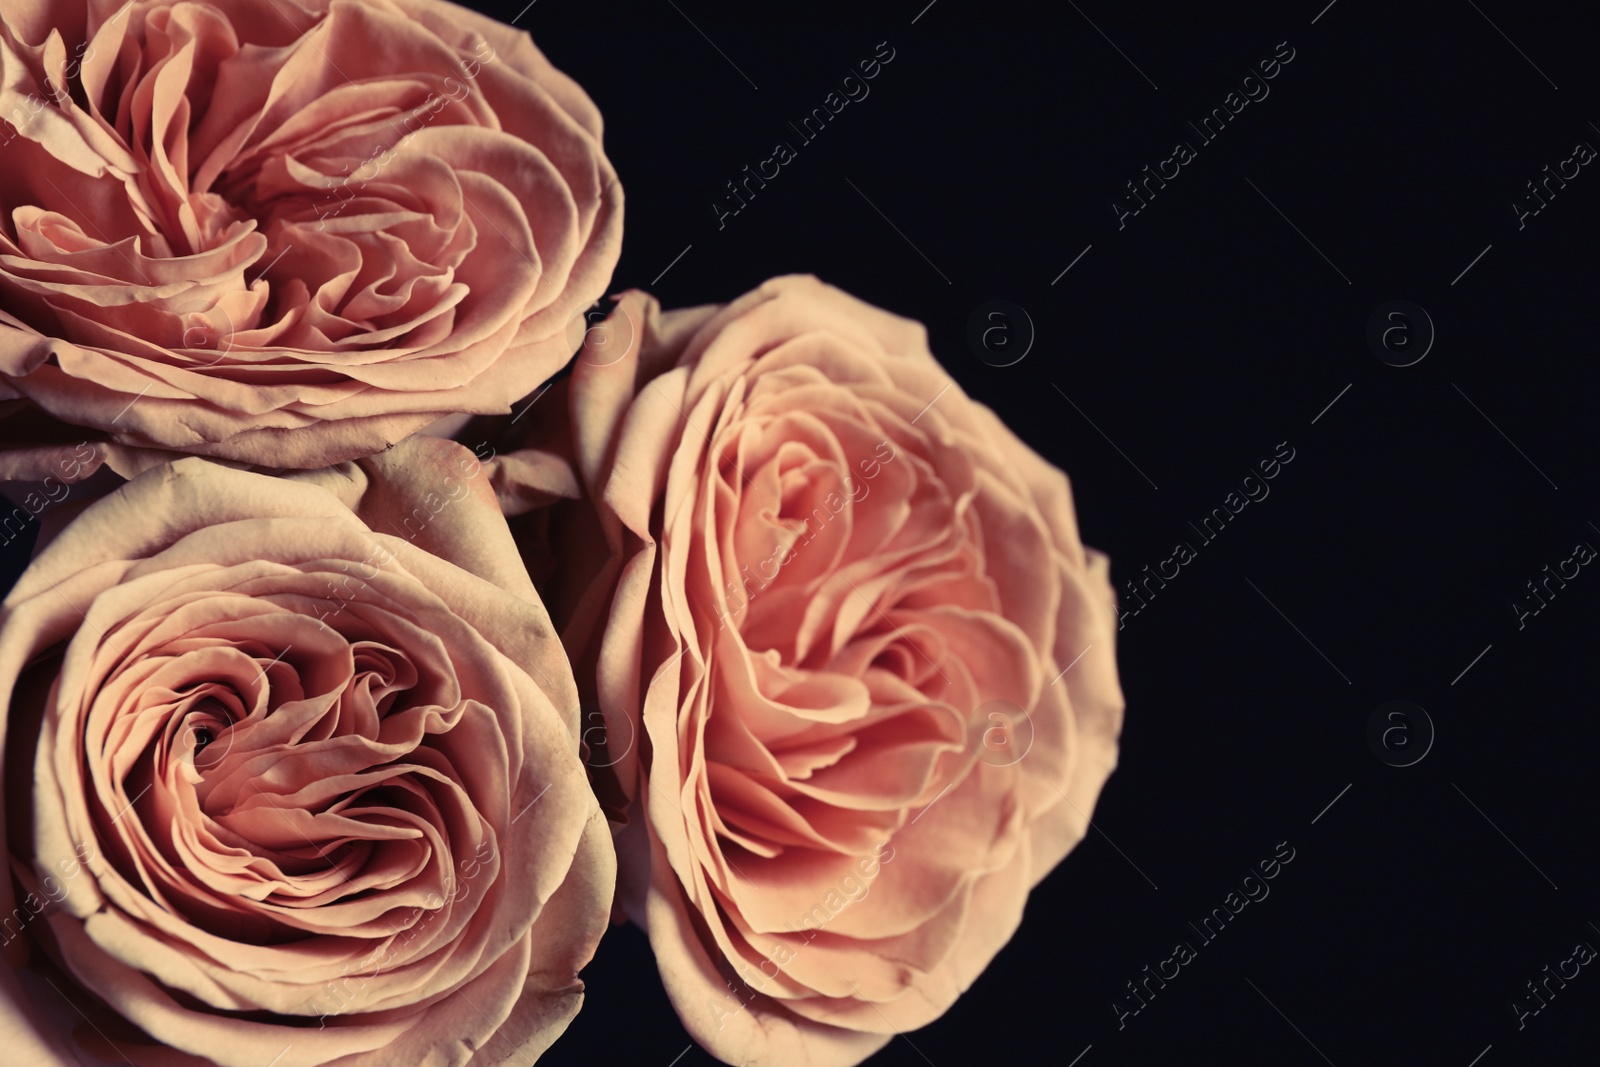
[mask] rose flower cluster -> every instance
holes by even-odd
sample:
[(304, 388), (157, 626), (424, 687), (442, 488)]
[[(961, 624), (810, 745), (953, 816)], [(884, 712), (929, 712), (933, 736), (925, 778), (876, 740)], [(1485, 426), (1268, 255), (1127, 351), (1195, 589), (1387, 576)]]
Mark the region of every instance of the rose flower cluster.
[(311, 1067), (534, 1062), (582, 1009), (584, 969), (613, 921), (645, 929), (669, 1000), (695, 1041), (729, 1064), (851, 1065), (947, 1011), (1018, 929), (1029, 893), (1079, 842), (1116, 757), (1123, 713), (1108, 559), (1081, 543), (1068, 479), (964, 393), (931, 353), (924, 328), (804, 275), (779, 277), (727, 303), (671, 311), (634, 290), (597, 312), (621, 253), (622, 194), (594, 103), (519, 31), (439, 0), (22, 0), (0, 17), (0, 472), (18, 529), (39, 520), (33, 556), (0, 608), (1, 1046), (15, 1063)]

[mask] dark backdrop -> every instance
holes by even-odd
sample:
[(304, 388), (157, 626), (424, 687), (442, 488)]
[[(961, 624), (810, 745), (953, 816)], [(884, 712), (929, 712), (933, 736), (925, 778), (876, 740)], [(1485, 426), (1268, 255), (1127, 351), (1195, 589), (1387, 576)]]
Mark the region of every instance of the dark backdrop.
[[(1039, 8), (991, 0), (729, 4), (703, 0), (474, 0), (522, 28), (596, 99), (626, 195), (627, 238), (613, 288), (650, 287), (668, 307), (729, 300), (773, 275), (803, 270), (928, 326), (935, 351), (964, 388), (1072, 477), (1084, 541), (1110, 553), (1117, 584), (1165, 569), (1179, 541), (1195, 550), (1173, 579), (1125, 600), (1119, 657), (1128, 704), (1121, 756), (1086, 839), (1032, 895), (1020, 934), (945, 1018), (887, 1045), (872, 1064), (1070, 1063), (1085, 1067), (1151, 1063), (1540, 1065), (1594, 1063), (1600, 965), (1550, 981), (1579, 941), (1600, 948), (1595, 698), (1600, 578), (1575, 547), (1600, 544), (1592, 320), (1600, 175), (1573, 155), (1579, 141), (1600, 149), (1592, 38), (1583, 11), (1488, 0), (1271, 4), (1071, 2)], [(588, 971), (588, 1005), (542, 1063), (711, 1064), (683, 1032), (660, 986), (644, 937), (630, 927), (611, 932)], [(811, 144), (791, 129), (883, 41), (894, 57)], [(1261, 862), (1292, 849), (1294, 857), (1212, 942), (1193, 929)], [(718, 219), (726, 184), (771, 155), (780, 140), (797, 154), (738, 214)], [(1197, 953), (1142, 1009), (1127, 988), (1183, 940)], [(1236, 90), (1257, 95), (1208, 143), (1192, 128)], [(1208, 543), (1195, 527), (1248, 490), (1257, 495)], [(1125, 186), (1148, 168), (1176, 175), (1137, 202)], [(1262, 460), (1293, 450), (1271, 482), (1243, 482)], [(1291, 50), (1265, 86), (1244, 76)], [(1187, 164), (1164, 164), (1180, 140), (1195, 150)]]

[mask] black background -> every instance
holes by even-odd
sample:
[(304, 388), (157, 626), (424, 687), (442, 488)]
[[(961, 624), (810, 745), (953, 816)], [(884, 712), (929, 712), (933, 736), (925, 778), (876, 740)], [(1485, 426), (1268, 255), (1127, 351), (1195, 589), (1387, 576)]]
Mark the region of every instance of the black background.
[[(1520, 1030), (1512, 1002), (1581, 940), (1600, 948), (1596, 686), (1600, 567), (1586, 567), (1520, 628), (1512, 603), (1584, 540), (1600, 548), (1592, 329), (1600, 173), (1590, 164), (1520, 228), (1511, 203), (1581, 140), (1600, 149), (1592, 32), (1580, 5), (1542, 9), (1495, 0), (1407, 3), (1403, 15), (1374, 0), (1274, 4), (1012, 3), (910, 0), (864, 5), (581, 0), (472, 4), (522, 28), (598, 102), (626, 197), (626, 241), (612, 289), (649, 288), (669, 307), (729, 300), (776, 274), (805, 271), (928, 326), (934, 350), (963, 387), (1072, 478), (1084, 541), (1109, 553), (1118, 588), (1187, 540), (1199, 554), (1117, 634), (1127, 713), (1120, 760), (1085, 840), (1033, 893), (1020, 933), (943, 1019), (889, 1043), (871, 1064), (1148, 1063), (1541, 1065), (1594, 1062), (1600, 967), (1588, 966)], [(587, 972), (588, 1004), (542, 1063), (705, 1064), (664, 995), (642, 933), (615, 928)], [(1374, 309), (1400, 298), (1424, 307), (1438, 335), (1420, 363), (1388, 366), (1364, 339)], [(1390, 767), (1366, 739), (1373, 710), (1395, 698), (1426, 708), (1435, 736), (1419, 763)], [(1019, 363), (992, 367), (967, 341), (968, 318), (994, 298), (1024, 308), (1035, 337)], [(798, 122), (885, 40), (895, 57), (813, 143), (802, 145), (787, 123)], [(1296, 857), (1210, 945), (1190, 930), (1282, 841)], [(1190, 529), (1283, 441), (1296, 458), (1208, 545)], [(1295, 57), (1209, 145), (1190, 129), (1282, 42)], [(1181, 140), (1198, 155), (1121, 229), (1111, 203)], [(798, 157), (720, 229), (713, 203), (783, 140)], [(1182, 940), (1199, 955), (1120, 1028), (1113, 1002)], [(1426, 726), (1414, 718), (1390, 745), (1401, 756), (1425, 748)], [(1030, 327), (1013, 315), (997, 335), (1022, 351)]]
[[(928, 326), (934, 350), (963, 387), (1072, 477), (1084, 541), (1109, 552), (1119, 586), (1190, 540), (1199, 554), (1118, 633), (1127, 712), (1121, 757), (1087, 838), (1032, 896), (1020, 933), (946, 1017), (885, 1047), (873, 1064), (1078, 1062), (1079, 1067), (1143, 1063), (1436, 1064), (1478, 1065), (1594, 1063), (1600, 975), (1586, 968), (1519, 1031), (1511, 1001), (1582, 939), (1600, 948), (1595, 769), (1598, 575), (1586, 569), (1520, 629), (1511, 602), (1584, 539), (1599, 547), (1592, 322), (1600, 177), (1588, 166), (1520, 229), (1510, 203), (1581, 140), (1600, 149), (1592, 38), (1578, 8), (1539, 11), (1499, 1), (1389, 4), (1360, 0), (1241, 7), (1238, 3), (1053, 5), (912, 0), (870, 5), (539, 1), (516, 22), (599, 103), (627, 198), (625, 243), (613, 288), (648, 287), (669, 307), (729, 300), (776, 274), (805, 271)], [(643, 936), (629, 927), (609, 934), (589, 971), (587, 1007), (543, 1062), (668, 1064), (690, 1045), (662, 992)], [(1404, 369), (1384, 364), (1364, 341), (1369, 314), (1396, 298), (1423, 306), (1438, 332), (1427, 358)], [(1397, 697), (1426, 708), (1437, 738), (1411, 767), (1386, 766), (1365, 739), (1373, 709)], [(1037, 337), (1020, 363), (991, 367), (967, 345), (968, 317), (992, 298), (1025, 308)], [(1189, 930), (1284, 840), (1296, 858), (1210, 945)], [(1211, 545), (1189, 530), (1285, 440), (1296, 457)], [(1284, 40), (1296, 56), (1211, 144), (1188, 130)], [(811, 144), (790, 130), (884, 40), (896, 56)], [(1120, 230), (1112, 201), (1183, 139), (1198, 156)], [(1199, 956), (1120, 1029), (1111, 1002), (1185, 939)], [(719, 229), (714, 203), (782, 139), (798, 156)], [(714, 1061), (694, 1046), (677, 1067)], [(522, 1), (488, 10), (509, 22)]]

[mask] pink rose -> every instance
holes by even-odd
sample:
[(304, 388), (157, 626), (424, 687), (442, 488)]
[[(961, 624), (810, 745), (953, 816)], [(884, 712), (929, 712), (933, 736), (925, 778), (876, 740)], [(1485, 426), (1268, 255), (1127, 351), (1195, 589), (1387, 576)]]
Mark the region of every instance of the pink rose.
[(176, 1062), (158, 1045), (233, 1067), (531, 1063), (565, 1028), (583, 1001), (578, 976), (608, 923), (614, 889), (615, 853), (577, 756), (578, 702), (567, 659), (525, 572), (475, 456), (452, 443), (420, 436), (363, 462), (278, 480), (191, 457), (149, 472), (92, 505), (34, 560), (0, 610), (0, 700), (5, 704), (3, 800), (10, 876), (0, 883), (0, 923), (8, 965), (0, 968), (0, 1033), (8, 1063), (78, 1064), (76, 1052), (151, 1066)]
[(0, 15), (0, 136), (7, 165), (0, 177), (0, 401), (24, 398), (58, 418), (128, 446), (173, 449), (272, 467), (315, 467), (377, 452), (447, 413), (499, 413), (564, 365), (577, 344), (568, 324), (606, 288), (620, 251), (623, 194), (601, 146), (601, 116), (582, 89), (546, 61), (525, 33), (441, 0), (130, 0), (21, 0)]
[[(661, 313), (654, 299), (633, 291), (589, 338), (568, 384), (577, 471), (592, 503), (546, 509), (542, 528), (567, 573), (556, 575), (552, 602), (582, 680), (590, 667), (603, 728), (586, 731), (592, 769), (606, 767), (630, 812), (618, 834), (619, 896), (630, 917), (646, 926), (669, 994), (689, 1031), (715, 1055), (734, 1064), (856, 1064), (891, 1037), (941, 1016), (1016, 931), (1029, 890), (1079, 841), (1115, 759), (1124, 703), (1114, 661), (1114, 600), (1106, 557), (1080, 544), (1068, 481), (958, 388), (929, 352), (924, 328), (806, 277), (776, 278), (727, 306)], [(537, 491), (564, 496), (554, 449), (534, 450), (499, 461), (502, 480), (520, 462), (524, 479), (499, 487), (509, 511)]]

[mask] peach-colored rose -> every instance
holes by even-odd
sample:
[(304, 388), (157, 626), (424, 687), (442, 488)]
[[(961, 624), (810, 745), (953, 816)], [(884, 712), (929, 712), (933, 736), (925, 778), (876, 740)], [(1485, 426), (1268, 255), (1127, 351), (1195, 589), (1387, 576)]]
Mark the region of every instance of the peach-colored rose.
[(0, 968), (0, 1034), (8, 1063), (54, 1064), (127, 1059), (147, 1067), (206, 1062), (236, 1067), (531, 1063), (565, 1028), (583, 1001), (579, 978), (610, 918), (615, 854), (577, 753), (578, 703), (569, 665), (473, 455), (454, 443), (418, 436), (375, 458), (277, 480), (191, 457), (147, 473), (90, 506), (34, 560), (0, 610), (0, 706), (5, 707), (3, 793), (10, 876), (0, 883), (0, 922), (8, 965)]
[[(848, 1065), (946, 1011), (1018, 927), (1027, 893), (1082, 837), (1100, 789), (1115, 764), (1123, 705), (1114, 659), (1114, 599), (1104, 555), (1081, 546), (1067, 478), (1016, 439), (989, 410), (969, 400), (929, 353), (925, 329), (804, 276), (774, 279), (727, 306), (661, 313), (653, 297), (630, 292), (583, 349), (568, 383), (576, 469), (593, 504), (547, 509), (546, 528), (569, 580), (552, 602), (581, 678), (592, 663), (604, 759), (633, 810), (618, 833), (619, 899), (647, 929), (669, 994), (690, 1032), (716, 1056), (736, 1064)], [(552, 449), (500, 460), (503, 503), (515, 511), (531, 487), (563, 496)]]
[(440, 0), (18, 0), (0, 14), (0, 134), (6, 165), (0, 176), (0, 401), (24, 398), (58, 418), (128, 446), (170, 449), (273, 467), (316, 467), (374, 453), (450, 412), (499, 413), (566, 363), (576, 345), (568, 325), (605, 289), (620, 252), (622, 193), (601, 145), (601, 116), (583, 90), (547, 62), (525, 33)]

